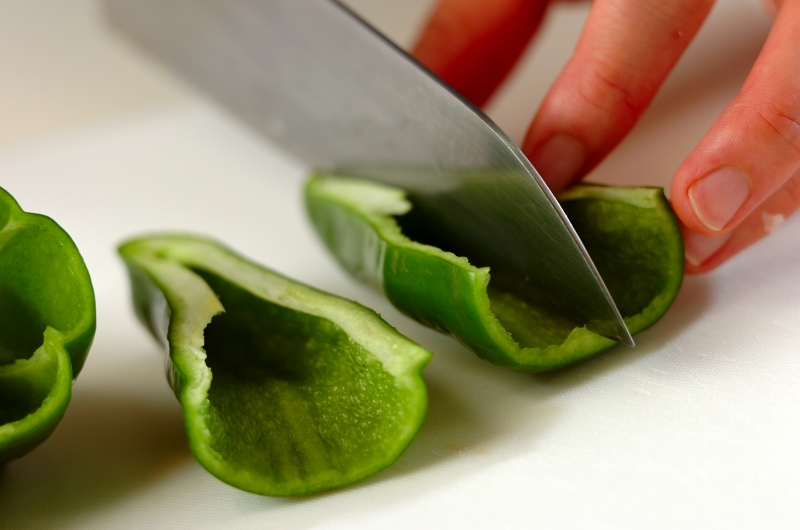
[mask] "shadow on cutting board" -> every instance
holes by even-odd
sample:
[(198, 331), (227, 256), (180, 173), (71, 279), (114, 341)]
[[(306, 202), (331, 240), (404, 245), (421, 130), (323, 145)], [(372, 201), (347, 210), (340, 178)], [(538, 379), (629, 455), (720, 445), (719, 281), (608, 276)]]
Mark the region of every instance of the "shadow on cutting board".
[[(188, 487), (183, 481), (208, 480), (209, 486), (230, 504), (218, 517), (254, 515), (268, 511), (275, 522), (283, 519), (316, 523), (340, 512), (342, 497), (362, 496), (366, 488), (386, 505), (479, 472), (494, 463), (536, 450), (540, 440), (562, 418), (562, 405), (549, 398), (591, 380), (606, 377), (647, 355), (653, 355), (691, 325), (710, 303), (706, 282), (701, 278), (691, 278), (666, 316), (650, 330), (637, 336), (639, 347), (635, 349), (619, 347), (583, 364), (551, 374), (532, 377), (490, 366), (450, 338), (409, 322), (412, 337), (436, 353), (424, 374), (429, 393), (429, 408), (426, 421), (417, 438), (394, 466), (357, 485), (300, 499), (271, 499), (240, 492), (206, 476), (203, 471), (178, 479), (181, 488)], [(0, 474), (0, 527), (31, 528), (54, 528), (82, 515), (101, 512), (175, 475), (175, 471), (192, 462), (185, 434), (180, 406), (170, 398), (141, 398), (145, 394), (117, 390), (113, 384), (83, 389), (79, 380), (73, 400), (59, 428), (47, 442), (25, 458), (10, 463)], [(220, 509), (190, 502), (179, 515), (186, 521), (208, 522)], [(119, 377), (129, 378), (139, 365), (153, 362), (144, 353), (141, 360), (130, 366)], [(167, 393), (165, 382), (160, 377), (153, 384)], [(308, 510), (309, 503), (320, 504), (318, 509)], [(402, 317), (391, 318), (403, 328)]]
[(79, 380), (64, 418), (52, 436), (31, 453), (6, 465), (0, 472), (0, 528), (13, 521), (13, 528), (45, 528), (57, 526), (71, 516), (93, 511), (120, 500), (133, 491), (144, 487), (191, 458), (185, 435), (180, 407), (131, 395), (117, 394), (105, 391), (81, 391)]
[(706, 276), (684, 277), (684, 282), (676, 300), (663, 317), (650, 328), (634, 336), (637, 345), (633, 348), (618, 346), (576, 365), (551, 372), (535, 375), (536, 382), (554, 391), (565, 391), (606, 375), (638, 360), (661, 350), (696, 321), (699, 317), (710, 305), (709, 283)]
[[(429, 391), (430, 401), (428, 416), (418, 438), (395, 466), (378, 476), (384, 479), (441, 465), (450, 458), (471, 456), (491, 460), (493, 456), (505, 458), (515, 453), (527, 451), (533, 448), (541, 434), (559, 421), (560, 409), (550, 398), (554, 395), (584, 384), (591, 380), (608, 376), (643, 357), (657, 354), (670, 355), (665, 347), (694, 323), (710, 304), (709, 282), (704, 277), (687, 277), (676, 301), (661, 320), (648, 330), (636, 335), (637, 348), (619, 346), (579, 364), (552, 372), (530, 376), (493, 368), (469, 352), (443, 347), (447, 356), (440, 356), (441, 365), (432, 363), (432, 369), (424, 374)], [(514, 440), (526, 440), (522, 444)]]

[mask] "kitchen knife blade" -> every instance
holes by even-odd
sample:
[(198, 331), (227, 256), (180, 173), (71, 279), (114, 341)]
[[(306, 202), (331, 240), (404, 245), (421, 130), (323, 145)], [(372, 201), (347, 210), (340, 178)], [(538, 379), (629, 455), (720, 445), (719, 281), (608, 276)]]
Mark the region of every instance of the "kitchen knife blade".
[(524, 278), (514, 286), (532, 299), (604, 336), (633, 346), (633, 339), (586, 250), (551, 192), (519, 148), (482, 112), (338, 2), (327, 0), (106, 0), (107, 14), (113, 24), (234, 112), (240, 118), (312, 166), (347, 175), (375, 179), (406, 189), (418, 212), (444, 235), (448, 251), (469, 257), (473, 266), (491, 266), (492, 278)]

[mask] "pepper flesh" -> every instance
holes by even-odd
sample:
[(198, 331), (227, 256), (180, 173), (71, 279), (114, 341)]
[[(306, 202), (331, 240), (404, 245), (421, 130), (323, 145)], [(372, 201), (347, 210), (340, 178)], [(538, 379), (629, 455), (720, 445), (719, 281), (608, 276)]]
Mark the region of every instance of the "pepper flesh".
[[(577, 325), (569, 317), (553, 312), (521, 278), (505, 276), (490, 277), (489, 267), (475, 267), (466, 259), (425, 242), (447, 245), (436, 232), (433, 220), (417, 216), (403, 190), (374, 182), (338, 176), (320, 174), (311, 178), (306, 187), (306, 206), (313, 223), (325, 244), (344, 267), (361, 279), (379, 288), (398, 309), (429, 327), (451, 334), (482, 358), (514, 371), (539, 372), (554, 369), (579, 361), (614, 346), (615, 342)], [(582, 239), (622, 313), (630, 332), (636, 333), (657, 322), (675, 298), (683, 277), (683, 247), (678, 223), (660, 188), (620, 188), (581, 184), (564, 193), (559, 200)]]
[(48, 217), (23, 211), (9, 193), (0, 188), (0, 464), (26, 454), (50, 435), (62, 417), (70, 400), (72, 383), (82, 368), (95, 332), (95, 299), (89, 274), (77, 248), (67, 233)]
[(398, 333), (371, 310), (350, 301), (307, 287), (244, 259), (216, 243), (192, 236), (168, 235), (135, 239), (119, 248), (129, 270), (137, 314), (169, 352), (169, 380), (183, 408), (190, 446), (199, 462), (216, 477), (240, 489), (273, 496), (301, 495), (347, 485), (373, 474), (395, 462), (419, 430), (427, 407), (427, 393), (419, 371), (430, 359), (430, 353)]

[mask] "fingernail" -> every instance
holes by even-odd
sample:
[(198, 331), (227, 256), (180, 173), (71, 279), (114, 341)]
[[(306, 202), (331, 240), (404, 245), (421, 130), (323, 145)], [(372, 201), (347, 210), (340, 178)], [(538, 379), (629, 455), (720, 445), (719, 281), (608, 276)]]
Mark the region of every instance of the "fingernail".
[(551, 138), (538, 149), (531, 157), (531, 162), (537, 170), (553, 189), (559, 190), (567, 186), (573, 179), (585, 162), (586, 155), (583, 146), (576, 140), (570, 136), (560, 134)]
[(745, 173), (738, 169), (730, 167), (725, 167), (706, 176), (693, 184), (688, 191), (690, 202), (697, 217), (711, 230), (720, 231), (739, 210), (749, 197), (751, 181)]
[(685, 257), (688, 262), (695, 266), (699, 266), (714, 254), (730, 239), (731, 233), (728, 233), (721, 236), (713, 237), (706, 236), (692, 232), (684, 228), (683, 233), (684, 239)]

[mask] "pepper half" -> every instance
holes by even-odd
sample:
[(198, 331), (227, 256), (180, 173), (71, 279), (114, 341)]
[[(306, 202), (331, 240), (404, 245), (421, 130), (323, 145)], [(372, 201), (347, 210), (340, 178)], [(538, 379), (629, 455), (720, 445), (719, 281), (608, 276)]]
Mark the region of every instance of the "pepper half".
[[(455, 337), (482, 358), (514, 371), (539, 372), (558, 368), (592, 356), (617, 344), (594, 333), (548, 307), (523, 278), (504, 276), (490, 277), (489, 268), (472, 266), (467, 258), (443, 250), (449, 243), (436, 233), (434, 221), (415, 211), (404, 190), (370, 181), (320, 174), (311, 178), (306, 187), (306, 206), (313, 223), (325, 244), (347, 271), (382, 290), (394, 306), (421, 323)], [(680, 228), (661, 188), (625, 188), (583, 184), (570, 189), (560, 197), (561, 204), (584, 243), (633, 334), (654, 324), (674, 301), (682, 281), (684, 258)]]
[(77, 248), (67, 233), (51, 219), (46, 216), (24, 212), (10, 194), (0, 187), (0, 464), (24, 455), (46, 439), (53, 431), (62, 417), (70, 400), (72, 385), (83, 365), (94, 335), (96, 322), (94, 294), (89, 274)]
[(307, 287), (251, 262), (216, 243), (192, 236), (166, 235), (133, 240), (119, 248), (129, 270), (136, 312), (155, 337), (169, 349), (169, 381), (183, 408), (190, 446), (198, 461), (217, 478), (246, 491), (273, 496), (301, 495), (351, 484), (393, 464), (421, 427), (427, 405), (427, 392), (419, 372), (432, 355), (396, 331), (373, 311), (356, 303)]

